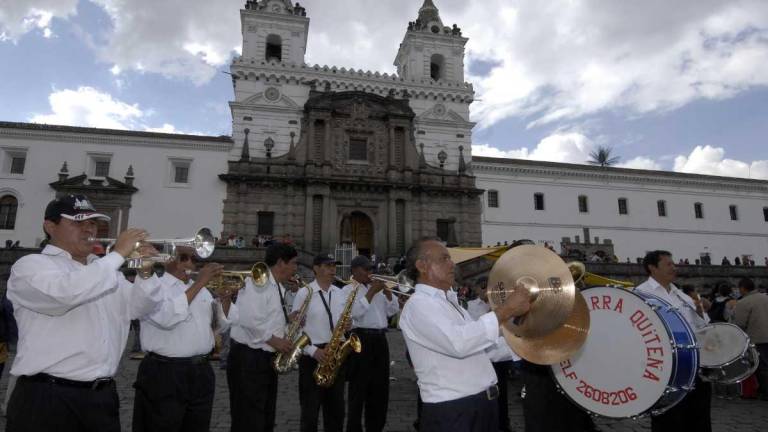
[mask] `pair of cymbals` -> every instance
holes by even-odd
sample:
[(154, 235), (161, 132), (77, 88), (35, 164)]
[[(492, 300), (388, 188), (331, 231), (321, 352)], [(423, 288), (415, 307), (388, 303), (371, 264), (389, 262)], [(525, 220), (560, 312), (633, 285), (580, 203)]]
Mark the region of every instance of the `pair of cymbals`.
[(523, 358), (533, 363), (546, 365), (554, 364), (566, 359), (581, 347), (585, 341), (589, 330), (589, 314), (586, 303), (583, 298), (577, 291), (569, 268), (558, 255), (545, 247), (532, 245), (524, 245), (513, 248), (499, 258), (490, 272), (487, 293), (492, 310), (503, 303), (509, 293), (515, 290), (525, 290), (530, 294), (531, 307), (527, 314), (502, 324), (502, 330), (506, 340), (514, 351)]

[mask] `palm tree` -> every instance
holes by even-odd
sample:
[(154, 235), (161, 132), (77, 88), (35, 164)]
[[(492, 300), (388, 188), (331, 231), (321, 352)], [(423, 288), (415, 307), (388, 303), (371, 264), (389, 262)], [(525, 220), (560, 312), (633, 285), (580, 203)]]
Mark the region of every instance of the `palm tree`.
[(586, 162), (593, 165), (598, 165), (602, 167), (606, 167), (614, 165), (619, 162), (620, 158), (619, 156), (610, 156), (614, 148), (607, 146), (599, 146), (594, 150), (589, 155), (591, 159)]

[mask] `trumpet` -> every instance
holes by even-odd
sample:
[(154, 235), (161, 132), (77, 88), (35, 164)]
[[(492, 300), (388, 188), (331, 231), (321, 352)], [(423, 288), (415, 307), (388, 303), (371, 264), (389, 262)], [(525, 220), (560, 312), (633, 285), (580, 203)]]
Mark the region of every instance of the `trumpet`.
[[(262, 262), (258, 262), (252, 266), (251, 270), (243, 271), (226, 270), (211, 279), (206, 286), (213, 294), (221, 294), (225, 292), (230, 292), (237, 291), (244, 287), (246, 278), (251, 277), (256, 285), (264, 285), (268, 280), (268, 268), (266, 264)], [(189, 275), (194, 278), (200, 272), (194, 272)]]
[[(144, 240), (145, 243), (156, 244), (163, 244), (164, 253), (153, 256), (139, 256), (136, 251), (142, 243), (138, 241), (134, 247), (134, 252), (126, 261), (128, 268), (136, 269), (144, 267), (147, 263), (166, 263), (175, 258), (177, 247), (188, 247), (193, 249), (198, 257), (204, 259), (211, 256), (215, 248), (214, 236), (209, 228), (205, 227), (198, 230), (194, 237), (183, 239), (150, 239)], [(117, 239), (113, 238), (89, 238), (89, 242), (98, 242), (107, 244), (107, 251), (110, 251)]]

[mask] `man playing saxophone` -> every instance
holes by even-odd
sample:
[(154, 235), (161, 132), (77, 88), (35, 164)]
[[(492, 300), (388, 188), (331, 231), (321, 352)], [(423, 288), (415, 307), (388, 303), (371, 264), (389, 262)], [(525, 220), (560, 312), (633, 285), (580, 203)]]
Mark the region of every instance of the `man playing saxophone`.
[(367, 257), (360, 255), (351, 260), (351, 270), (354, 280), (358, 282), (344, 287), (345, 292), (351, 293), (355, 286), (359, 286), (359, 291), (352, 309), (353, 331), (359, 337), (364, 348), (360, 354), (351, 354), (347, 370), (349, 385), (347, 432), (363, 432), (362, 418), (365, 411), (365, 432), (382, 432), (386, 422), (389, 392), (389, 349), (386, 335), (388, 324), (388, 319), (399, 311), (398, 298), (379, 280), (375, 281), (371, 279), (373, 265)]
[(293, 347), (291, 341), (284, 338), (285, 327), (288, 322), (288, 312), (284, 305), (284, 300), (286, 291), (282, 284), (286, 282), (297, 272), (297, 252), (292, 246), (281, 243), (275, 243), (266, 248), (265, 263), (269, 268), (265, 283), (257, 285), (251, 277), (246, 279), (246, 285), (238, 294), (237, 306), (238, 316), (232, 326), (230, 335), (231, 343), (227, 368), (227, 378), (230, 394), (231, 431), (270, 432), (274, 430), (277, 395), (278, 376), (273, 367), (274, 352), (289, 353)]
[(323, 409), (324, 431), (329, 432), (342, 432), (345, 414), (344, 399), (344, 380), (339, 378), (329, 387), (321, 387), (315, 382), (314, 373), (319, 363), (325, 360), (327, 343), (331, 341), (333, 331), (343, 311), (347, 297), (341, 289), (331, 284), (335, 278), (337, 261), (330, 254), (320, 254), (313, 259), (313, 270), (315, 274), (315, 280), (307, 286), (299, 290), (294, 301), (294, 310), (298, 310), (311, 289), (312, 298), (306, 310), (304, 330), (313, 343), (304, 348), (304, 354), (299, 361), (299, 393), (301, 410), (300, 431), (305, 432), (316, 432), (318, 428), (319, 409)]
[(165, 272), (159, 279), (163, 287), (163, 302), (149, 315), (141, 319), (140, 333), (141, 345), (147, 352), (139, 367), (135, 384), (135, 397), (132, 423), (134, 432), (164, 430), (209, 431), (215, 388), (215, 377), (209, 362), (209, 355), (214, 345), (214, 335), (211, 327), (214, 311), (224, 324), (228, 323), (225, 317), (230, 309), (230, 297), (221, 297), (221, 303), (214, 301), (213, 296), (205, 287), (211, 279), (221, 273), (223, 266), (213, 263), (206, 264), (193, 282), (188, 275), (195, 269), (195, 251), (187, 247), (178, 247), (176, 256), (166, 264)]

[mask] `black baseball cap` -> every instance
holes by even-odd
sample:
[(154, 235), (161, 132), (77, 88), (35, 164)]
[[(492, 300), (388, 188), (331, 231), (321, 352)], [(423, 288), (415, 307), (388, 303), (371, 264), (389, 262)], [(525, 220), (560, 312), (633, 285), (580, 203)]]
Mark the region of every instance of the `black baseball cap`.
[(112, 219), (108, 216), (97, 212), (85, 195), (76, 195), (70, 194), (55, 199), (46, 206), (44, 220), (56, 220), (63, 218), (75, 221), (82, 221), (96, 218), (107, 221)]
[(313, 260), (313, 266), (321, 265), (326, 264), (332, 263), (338, 265), (342, 263), (335, 259), (334, 255), (327, 253), (322, 253), (315, 256)]
[(360, 267), (366, 269), (366, 270), (370, 269), (374, 267), (371, 261), (366, 256), (360, 255), (352, 259), (350, 266), (350, 268)]

